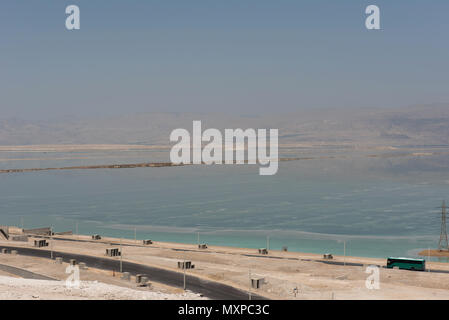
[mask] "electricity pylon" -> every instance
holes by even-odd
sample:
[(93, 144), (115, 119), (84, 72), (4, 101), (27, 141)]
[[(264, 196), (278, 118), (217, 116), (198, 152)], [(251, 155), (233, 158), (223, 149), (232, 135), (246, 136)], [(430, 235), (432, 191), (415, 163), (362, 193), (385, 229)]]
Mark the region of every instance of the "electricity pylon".
[(445, 201), (443, 201), (442, 205), (442, 209), (441, 216), (442, 214), (441, 227), (441, 231), (440, 236), (439, 245), (438, 247), (439, 251), (449, 251), (448, 237), (447, 233), (446, 220), (446, 208)]

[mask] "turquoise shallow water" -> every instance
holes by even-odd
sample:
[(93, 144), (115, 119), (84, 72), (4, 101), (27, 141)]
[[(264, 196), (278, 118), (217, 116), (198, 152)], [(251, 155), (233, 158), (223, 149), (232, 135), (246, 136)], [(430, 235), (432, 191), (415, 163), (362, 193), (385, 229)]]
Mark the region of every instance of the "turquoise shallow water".
[(105, 235), (133, 238), (136, 227), (138, 239), (147, 238), (162, 241), (196, 243), (198, 231), (202, 243), (255, 248), (265, 247), (269, 236), (271, 249), (280, 249), (285, 246), (294, 251), (343, 254), (343, 241), (346, 241), (346, 255), (384, 257), (396, 255), (415, 256), (421, 249), (436, 248), (439, 235), (439, 212), (437, 208), (449, 194), (447, 177), (440, 172), (427, 172), (408, 170), (398, 173), (397, 166), (403, 164), (378, 160), (329, 160), (283, 162), (276, 176), (258, 176), (258, 166), (239, 165), (229, 166), (190, 166), (175, 168), (153, 168), (56, 171), (7, 174), (0, 175), (0, 204), (1, 224), (20, 225), (22, 219), (25, 227), (53, 226), (56, 231), (74, 230), (77, 222), (81, 233), (97, 233)]

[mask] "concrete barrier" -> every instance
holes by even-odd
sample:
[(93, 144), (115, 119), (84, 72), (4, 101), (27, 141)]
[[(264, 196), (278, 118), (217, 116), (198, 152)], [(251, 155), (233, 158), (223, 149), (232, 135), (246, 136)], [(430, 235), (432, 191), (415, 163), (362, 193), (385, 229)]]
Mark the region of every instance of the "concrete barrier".
[(105, 252), (105, 255), (108, 256), (112, 257), (116, 256), (120, 256), (121, 254), (120, 250), (118, 249), (120, 248), (107, 248)]
[(50, 227), (45, 227), (43, 228), (28, 229), (24, 230), (23, 231), (24, 234), (39, 235), (52, 235), (52, 232)]
[(192, 265), (191, 261), (178, 261), (178, 268), (181, 269), (189, 269), (193, 268)]
[(10, 235), (10, 240), (13, 241), (17, 241), (28, 242), (28, 236), (26, 235)]
[(137, 274), (135, 278), (135, 281), (136, 283), (140, 283), (142, 278), (144, 275), (142, 274)]
[(148, 285), (148, 281), (149, 281), (148, 277), (144, 276), (143, 275), (140, 279), (140, 283), (139, 281), (138, 286), (143, 287), (147, 286)]
[(49, 245), (50, 244), (46, 241), (48, 240), (42, 239), (38, 239), (40, 240), (34, 240), (34, 247), (45, 247)]
[(123, 272), (122, 276), (121, 277), (122, 281), (123, 280), (131, 281), (130, 280), (131, 277), (129, 272)]
[(265, 279), (264, 278), (256, 277), (255, 278), (251, 278), (251, 287), (255, 289), (257, 289), (261, 288), (261, 286), (265, 283)]

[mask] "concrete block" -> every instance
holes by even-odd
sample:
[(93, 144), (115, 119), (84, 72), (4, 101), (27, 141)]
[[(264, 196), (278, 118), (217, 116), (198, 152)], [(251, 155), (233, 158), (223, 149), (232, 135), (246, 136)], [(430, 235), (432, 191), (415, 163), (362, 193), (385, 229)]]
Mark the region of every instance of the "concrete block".
[(37, 248), (44, 247), (45, 247), (49, 245), (49, 244), (46, 239), (43, 239), (39, 240), (34, 240), (34, 247), (39, 247)]
[(135, 281), (136, 283), (140, 283), (142, 278), (144, 275), (142, 274), (137, 274), (135, 278)]
[(148, 281), (149, 281), (148, 277), (144, 276), (143, 275), (140, 279), (140, 283), (139, 281), (138, 286), (143, 287), (147, 286), (148, 285)]
[(26, 235), (12, 235), (11, 237), (10, 235), (10, 240), (13, 241), (17, 241), (28, 242), (28, 236)]
[(131, 281), (130, 280), (131, 277), (129, 272), (123, 272), (122, 276), (121, 277), (122, 281), (123, 280)]
[(191, 261), (178, 261), (178, 268), (181, 269), (191, 269), (192, 267), (192, 265)]
[(121, 254), (120, 250), (118, 249), (120, 248), (110, 248), (106, 249), (106, 253), (105, 251), (106, 256), (114, 257), (115, 256), (120, 256)]
[(264, 278), (251, 278), (251, 284), (252, 288), (257, 289), (261, 288), (261, 287), (265, 282)]

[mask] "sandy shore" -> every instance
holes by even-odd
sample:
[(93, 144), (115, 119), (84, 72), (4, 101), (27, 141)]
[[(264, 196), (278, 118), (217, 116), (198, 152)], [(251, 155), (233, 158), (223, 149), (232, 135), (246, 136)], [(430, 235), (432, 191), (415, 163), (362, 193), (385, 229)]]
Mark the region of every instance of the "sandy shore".
[(15, 299), (26, 300), (35, 299), (52, 300), (56, 299), (69, 300), (89, 299), (102, 300), (188, 300), (206, 299), (196, 294), (167, 286), (157, 283), (152, 283), (146, 287), (139, 287), (133, 282), (120, 279), (120, 274), (89, 267), (86, 269), (80, 269), (80, 284), (78, 288), (74, 287), (67, 287), (66, 280), (69, 275), (66, 273), (67, 263), (59, 264), (52, 262), (48, 259), (8, 254), (0, 254), (0, 264), (3, 266), (8, 266), (22, 270), (30, 271), (38, 275), (44, 275), (56, 280), (40, 280), (25, 278), (11, 272), (4, 271), (0, 267), (0, 300), (11, 300)]
[[(365, 282), (370, 274), (366, 273), (366, 267), (370, 265), (384, 266), (386, 261), (382, 259), (334, 256), (332, 261), (350, 264), (357, 263), (364, 266), (326, 264), (321, 255), (295, 252), (270, 251), (268, 255), (259, 255), (257, 250), (252, 249), (210, 246), (206, 249), (198, 249), (197, 245), (155, 242), (151, 245), (143, 246), (140, 241), (122, 240), (123, 260), (180, 272), (176, 262), (189, 259), (196, 266), (188, 273), (198, 277), (227, 284), (247, 291), (249, 286), (249, 271), (253, 277), (264, 278), (264, 283), (260, 289), (250, 289), (255, 293), (273, 299), (449, 299), (449, 273), (417, 272), (380, 268), (380, 289), (367, 289)], [(62, 240), (53, 240), (53, 250), (58, 251), (76, 253), (104, 257), (105, 248), (118, 247), (119, 239), (108, 238), (92, 241), (90, 236), (64, 236), (58, 237), (85, 241), (81, 242)], [(426, 264), (431, 269), (449, 271), (449, 264), (432, 262)], [(30, 247), (32, 239), (27, 243), (1, 241), (2, 244)], [(56, 275), (51, 270), (41, 269), (47, 277)], [(99, 277), (100, 272), (87, 280), (94, 280)], [(4, 258), (0, 254), (0, 263)], [(106, 276), (111, 278), (110, 272)]]
[(37, 280), (24, 279), (6, 276), (0, 276), (0, 299), (3, 300), (89, 300), (93, 299), (96, 300), (170, 300), (197, 299), (198, 296), (190, 293), (184, 294), (171, 294), (152, 291), (141, 291), (120, 286), (108, 284), (96, 281), (82, 281), (79, 288), (73, 288), (67, 287), (65, 281)]
[(422, 250), (422, 251), (418, 253), (421, 256), (426, 257), (424, 256), (439, 257), (449, 257), (449, 251), (431, 250)]

